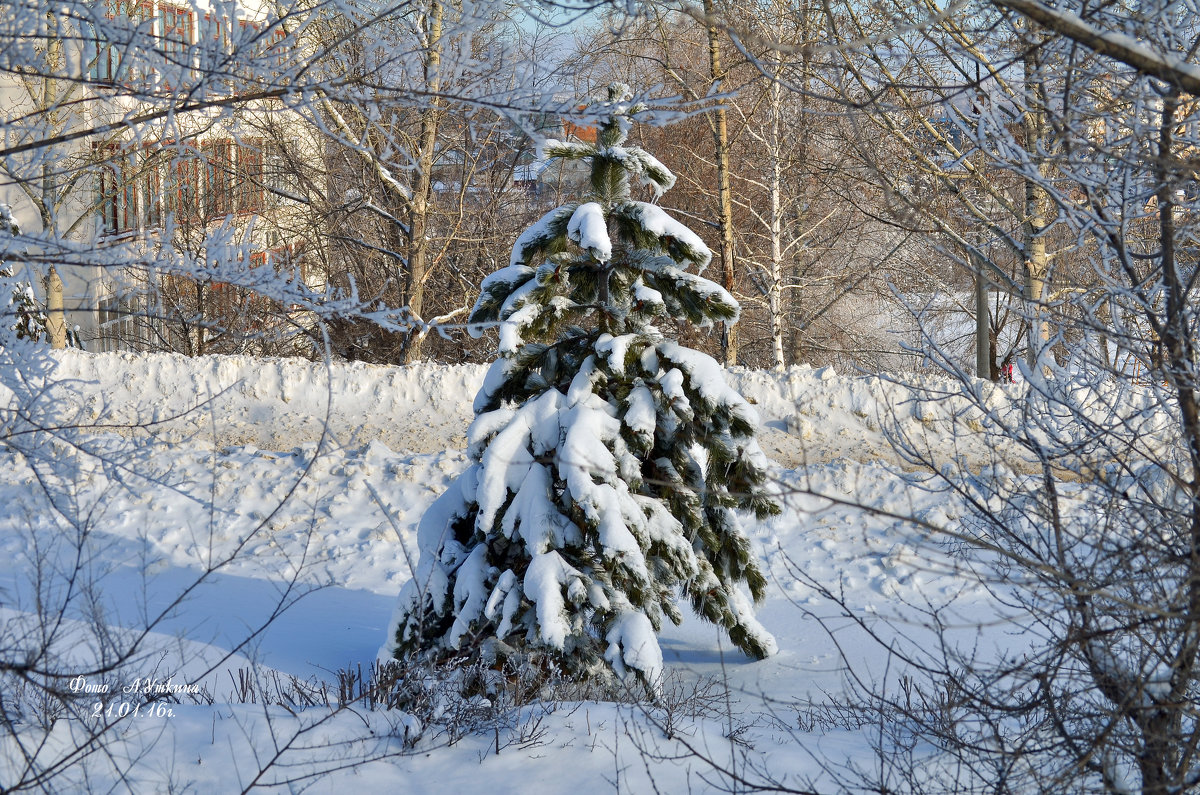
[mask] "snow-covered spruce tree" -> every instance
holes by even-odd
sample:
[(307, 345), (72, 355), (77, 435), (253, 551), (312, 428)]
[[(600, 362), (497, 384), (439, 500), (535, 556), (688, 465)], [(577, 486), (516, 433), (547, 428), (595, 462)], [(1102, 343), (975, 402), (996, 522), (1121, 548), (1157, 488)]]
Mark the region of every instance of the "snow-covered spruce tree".
[(490, 665), (515, 658), (578, 679), (633, 674), (652, 686), (663, 665), (656, 634), (665, 616), (677, 624), (682, 619), (676, 601), (681, 589), (698, 615), (726, 629), (732, 642), (755, 659), (773, 654), (776, 642), (756, 621), (741, 585), (759, 600), (766, 585), (734, 510), (743, 508), (760, 518), (779, 512), (767, 480), (767, 461), (754, 438), (757, 416), (725, 382), (722, 368), (712, 358), (663, 337), (654, 321), (681, 317), (700, 326), (737, 320), (739, 306), (725, 290), (685, 268), (703, 269), (712, 256), (699, 237), (652, 204), (631, 200), (631, 177), (662, 193), (675, 177), (649, 153), (624, 144), (633, 111), (627, 86), (609, 87), (609, 115), (594, 144), (546, 141), (544, 156), (591, 163), (591, 193), (587, 201), (556, 208), (518, 237), (508, 266), (486, 278), (470, 319), (473, 324), (500, 323), (500, 353), (474, 403), (475, 419), (468, 433), (472, 464), (429, 509), (419, 524), (420, 561), (413, 579), (402, 591), (384, 652), (386, 657), (478, 660)]
[(13, 240), (19, 233), (19, 227), (8, 206), (0, 203), (0, 321), (6, 328), (15, 332), (17, 339), (40, 341), (45, 334), (47, 317), (38, 304), (31, 285), (16, 278), (12, 269), (5, 261), (6, 250)]

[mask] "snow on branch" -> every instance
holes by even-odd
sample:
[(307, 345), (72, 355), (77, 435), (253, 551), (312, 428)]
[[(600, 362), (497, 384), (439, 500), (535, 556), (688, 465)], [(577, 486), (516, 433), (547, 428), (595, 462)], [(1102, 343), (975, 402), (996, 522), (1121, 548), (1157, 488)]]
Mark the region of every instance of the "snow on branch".
[(510, 257), (510, 265), (530, 264), (531, 260), (540, 252), (550, 253), (549, 248), (553, 242), (564, 234), (566, 225), (570, 222), (578, 205), (568, 204), (551, 210), (520, 234), (514, 243)]
[(1098, 54), (1115, 59), (1147, 75), (1158, 78), (1192, 94), (1200, 94), (1200, 66), (1188, 63), (1178, 56), (1157, 50), (1143, 41), (1122, 32), (1102, 30), (1073, 12), (1050, 7), (1037, 0), (992, 0), (996, 5), (1022, 15), (1058, 34), (1084, 45)]
[(622, 214), (630, 217), (642, 227), (646, 232), (662, 241), (664, 247), (674, 258), (691, 260), (701, 272), (712, 259), (712, 252), (698, 235), (689, 228), (673, 218), (658, 206), (642, 202), (633, 201), (628, 203)]
[(639, 147), (611, 147), (609, 151), (614, 158), (619, 160), (630, 175), (636, 178), (640, 184), (650, 187), (657, 198), (673, 187), (676, 181), (675, 175), (655, 157)]
[(596, 150), (592, 145), (580, 142), (566, 142), (555, 139), (545, 139), (538, 150), (538, 160), (554, 158), (569, 159), (567, 160), (578, 159), (594, 155)]
[(579, 206), (572, 215), (567, 230), (568, 238), (590, 253), (599, 262), (604, 263), (612, 258), (612, 244), (607, 231), (604, 209), (598, 203), (589, 202)]

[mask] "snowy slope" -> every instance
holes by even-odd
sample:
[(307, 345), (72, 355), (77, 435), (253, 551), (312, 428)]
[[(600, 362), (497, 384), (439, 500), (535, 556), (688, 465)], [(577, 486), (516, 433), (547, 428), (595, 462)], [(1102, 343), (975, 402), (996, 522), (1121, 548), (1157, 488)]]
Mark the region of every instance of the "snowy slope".
[[(472, 398), (484, 372), (481, 367), (320, 365), (299, 361), (65, 352), (57, 355), (53, 379), (70, 382), (75, 408), (118, 434), (94, 437), (107, 451), (102, 464), (79, 463), (67, 486), (88, 527), (85, 541), (72, 546), (71, 526), (46, 511), (27, 460), (10, 452), (0, 464), (0, 554), (15, 564), (0, 574), (1, 609), (10, 628), (32, 623), (41, 585), (34, 548), (65, 558), (82, 549), (106, 622), (131, 632), (151, 626), (127, 677), (173, 676), (205, 688), (213, 704), (175, 704), (173, 714), (117, 723), (118, 751), (64, 766), (65, 787), (159, 790), (189, 784), (200, 791), (224, 791), (316, 774), (321, 792), (343, 784), (410, 791), (520, 792), (618, 789), (680, 791), (722, 787), (703, 762), (658, 758), (682, 753), (681, 739), (724, 760), (750, 752), (777, 775), (818, 772), (823, 764), (870, 756), (867, 734), (841, 730), (798, 733), (786, 702), (807, 693), (836, 692), (844, 682), (837, 646), (816, 619), (827, 610), (802, 577), (840, 586), (868, 622), (907, 615), (911, 605), (954, 602), (965, 616), (988, 609), (984, 594), (964, 585), (951, 560), (938, 561), (910, 525), (810, 496), (811, 492), (945, 524), (957, 511), (942, 495), (915, 489), (885, 441), (889, 421), (932, 442), (973, 421), (964, 403), (915, 404), (911, 390), (879, 381), (799, 368), (780, 374), (737, 370), (729, 379), (763, 415), (765, 450), (779, 462), (785, 514), (748, 527), (776, 584), (758, 616), (780, 641), (781, 653), (758, 664), (720, 647), (717, 631), (690, 618), (661, 636), (668, 670), (688, 683), (715, 676), (729, 685), (745, 746), (724, 739), (733, 712), (686, 718), (672, 738), (636, 707), (592, 702), (527, 708), (489, 736), (448, 737), (431, 731), (411, 750), (398, 739), (414, 726), (393, 712), (330, 715), (320, 707), (296, 713), (241, 702), (238, 676), (250, 668), (330, 681), (338, 669), (370, 664), (378, 649), (399, 588), (410, 576), (417, 519), (466, 462), (461, 450)], [(82, 670), (103, 651), (86, 624), (94, 615), (59, 593), (78, 627), (67, 659)], [(69, 753), (84, 722), (58, 721), (42, 753)], [(879, 658), (876, 646), (846, 636), (837, 641), (870, 670)], [(0, 747), (0, 783), (12, 780), (22, 757), (7, 739)], [(988, 397), (1000, 412), (1011, 410), (1012, 396), (996, 388)], [(254, 777), (289, 739), (293, 745), (260, 780)], [(971, 452), (934, 446), (939, 456), (960, 461)], [(121, 698), (104, 694), (94, 703), (107, 710)]]

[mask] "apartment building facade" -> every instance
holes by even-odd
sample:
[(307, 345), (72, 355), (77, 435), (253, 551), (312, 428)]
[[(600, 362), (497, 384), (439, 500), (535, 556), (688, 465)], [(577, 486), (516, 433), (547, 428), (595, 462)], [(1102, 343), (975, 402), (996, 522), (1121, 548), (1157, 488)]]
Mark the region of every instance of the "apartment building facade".
[(51, 264), (64, 281), (68, 326), (77, 329), (79, 340), (90, 350), (169, 348), (198, 353), (235, 318), (266, 308), (258, 297), (205, 274), (219, 260), (302, 269), (306, 243), (283, 218), (298, 211), (286, 198), (286, 176), (277, 149), (281, 126), (292, 146), (316, 139), (298, 117), (276, 108), (262, 90), (293, 56), (285, 26), (258, 8), (219, 1), (183, 4), (146, 0), (103, 0), (46, 22), (26, 68), (0, 71), (0, 204), (8, 205), (27, 237), (19, 265), (37, 289)]

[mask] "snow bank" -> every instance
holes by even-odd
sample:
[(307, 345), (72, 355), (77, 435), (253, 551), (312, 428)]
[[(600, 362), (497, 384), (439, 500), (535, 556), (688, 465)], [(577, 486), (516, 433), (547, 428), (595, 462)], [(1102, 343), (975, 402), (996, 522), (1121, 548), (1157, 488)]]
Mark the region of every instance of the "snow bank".
[[(352, 448), (378, 440), (395, 452), (433, 453), (466, 448), (465, 433), (473, 418), (472, 401), (484, 379), (488, 366), (420, 364), (402, 367), (336, 362), (328, 365), (304, 360), (227, 356), (189, 357), (173, 354), (90, 353), (71, 350), (53, 353), (58, 363), (53, 378), (74, 383), (84, 422), (117, 423), (128, 428), (104, 428), (126, 434), (139, 433), (134, 427), (154, 420), (153, 432), (166, 442), (207, 439), (219, 446), (252, 445), (265, 450), (287, 450), (319, 440), (328, 417), (328, 433), (338, 443)], [(728, 373), (731, 386), (755, 404), (762, 420), (762, 447), (770, 456), (789, 467), (850, 457), (860, 460), (894, 459), (873, 415), (886, 389), (880, 379), (839, 376), (830, 370), (799, 366), (780, 373), (735, 368)]]
[[(54, 353), (59, 363), (52, 378), (77, 382), (83, 420), (134, 425), (158, 420), (152, 431), (168, 443), (194, 437), (213, 439), (219, 446), (252, 444), (267, 450), (287, 450), (319, 439), (328, 419), (328, 434), (339, 444), (355, 447), (377, 439), (396, 452), (432, 453), (465, 447), (464, 433), (472, 418), (471, 400), (481, 384), (487, 367), (426, 364), (396, 367), (351, 363), (320, 364), (298, 359), (270, 359), (236, 356), (188, 357), (174, 354), (88, 353), (70, 350)], [(133, 428), (108, 429), (128, 434), (136, 432)]]
[[(166, 442), (205, 437), (220, 446), (251, 444), (265, 450), (285, 450), (319, 440), (328, 417), (328, 433), (339, 443), (351, 448), (377, 440), (396, 452), (431, 453), (466, 448), (465, 431), (473, 419), (472, 400), (483, 381), (488, 366), (420, 364), (402, 367), (336, 362), (328, 365), (304, 360), (225, 356), (188, 357), (175, 354), (92, 353), (69, 350), (54, 353), (58, 363), (53, 378), (74, 383), (84, 420), (131, 426), (107, 430), (131, 435), (139, 424), (154, 421), (153, 432)], [(801, 366), (777, 373), (736, 368), (729, 373), (730, 385), (755, 405), (762, 419), (763, 449), (786, 466), (834, 460), (851, 455), (858, 460), (889, 459), (891, 454), (872, 415), (885, 387), (879, 379), (838, 376), (830, 370)]]
[[(320, 440), (327, 419), (330, 439), (351, 449), (378, 440), (397, 453), (434, 453), (466, 449), (466, 430), (473, 420), (472, 401), (487, 373), (487, 365), (418, 364), (404, 367), (231, 356), (187, 357), (175, 354), (87, 353), (70, 350), (54, 353), (58, 365), (51, 378), (74, 383), (83, 422), (117, 423), (128, 427), (101, 429), (126, 434), (143, 433), (134, 426), (154, 420), (153, 432), (163, 441), (210, 440), (218, 446), (251, 445), (267, 450), (286, 450)], [(1018, 425), (1021, 412), (1030, 410), (1025, 386), (975, 382), (976, 397), (966, 398), (958, 381), (930, 376), (910, 376), (911, 385), (879, 377), (838, 374), (830, 367), (816, 369), (802, 364), (780, 372), (734, 368), (726, 372), (729, 385), (753, 404), (761, 419), (759, 444), (768, 456), (786, 468), (848, 460), (906, 465), (889, 440), (898, 433), (920, 447), (937, 462), (966, 462), (972, 467), (991, 465), (1000, 446), (1010, 468), (1023, 469), (1022, 453), (982, 430), (984, 412)], [(1099, 391), (1089, 397), (1097, 415), (1146, 413), (1147, 433), (1158, 433), (1164, 417), (1150, 391), (1113, 383), (1111, 392)]]

